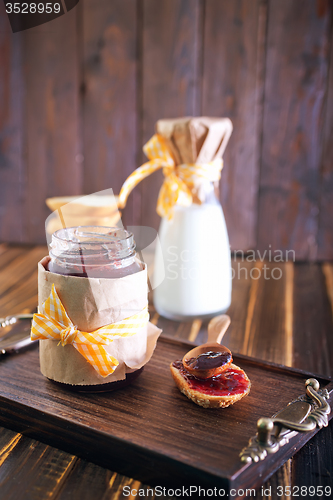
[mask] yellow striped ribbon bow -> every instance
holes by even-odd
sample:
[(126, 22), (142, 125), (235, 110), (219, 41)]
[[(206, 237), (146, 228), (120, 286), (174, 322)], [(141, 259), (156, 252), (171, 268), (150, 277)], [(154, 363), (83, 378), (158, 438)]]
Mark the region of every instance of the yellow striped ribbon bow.
[(63, 346), (70, 343), (85, 358), (102, 377), (106, 377), (114, 372), (119, 362), (107, 352), (103, 346), (108, 345), (114, 340), (135, 335), (139, 329), (144, 327), (149, 322), (149, 315), (147, 306), (139, 313), (113, 324), (104, 326), (92, 332), (83, 332), (77, 329), (70, 319), (59, 297), (53, 283), (51, 293), (49, 297), (42, 306), (41, 311), (33, 316), (31, 334), (31, 339), (34, 340), (42, 339), (59, 340)]
[(192, 194), (193, 190), (204, 180), (214, 182), (220, 179), (223, 162), (220, 158), (216, 159), (211, 162), (203, 164), (188, 164), (176, 165), (175, 161), (163, 136), (156, 134), (144, 145), (143, 150), (150, 160), (137, 169), (127, 178), (120, 191), (118, 204), (119, 208), (124, 208), (130, 193), (137, 184), (146, 177), (162, 167), (165, 178), (163, 184), (160, 190), (156, 209), (158, 214), (162, 217), (172, 218), (173, 214), (173, 208), (176, 203), (180, 205), (187, 206), (191, 205), (193, 199)]

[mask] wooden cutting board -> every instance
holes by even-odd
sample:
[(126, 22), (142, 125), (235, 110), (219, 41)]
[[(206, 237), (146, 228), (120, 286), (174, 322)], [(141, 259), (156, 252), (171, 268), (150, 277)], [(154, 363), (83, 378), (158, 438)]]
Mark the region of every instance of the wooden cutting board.
[[(39, 367), (38, 349), (2, 358), (0, 362), (0, 424), (126, 475), (137, 478), (149, 485), (197, 485), (222, 488), (227, 492), (232, 488), (248, 488), (258, 486), (309, 440), (317, 431), (296, 436), (286, 445), (263, 461), (249, 465), (240, 462), (239, 453), (256, 431), (256, 422), (261, 416), (270, 417), (304, 392), (304, 383), (312, 374), (286, 367), (270, 364), (239, 355), (234, 355), (234, 362), (245, 370), (252, 383), (251, 394), (230, 408), (222, 409), (205, 409), (195, 405), (178, 391), (170, 374), (169, 365), (171, 361), (182, 358), (192, 345), (185, 342), (162, 338), (158, 342), (154, 355), (137, 380), (129, 387), (114, 392), (94, 394), (68, 391), (46, 379), (40, 374)], [(326, 378), (317, 376), (322, 388), (326, 387), (330, 392), (330, 403), (333, 397), (333, 384)]]

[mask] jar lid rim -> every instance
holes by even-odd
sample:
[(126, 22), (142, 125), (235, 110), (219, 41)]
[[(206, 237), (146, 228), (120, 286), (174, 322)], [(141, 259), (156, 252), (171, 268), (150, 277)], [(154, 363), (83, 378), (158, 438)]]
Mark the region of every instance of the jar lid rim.
[(99, 245), (102, 243), (115, 243), (124, 242), (133, 238), (133, 233), (130, 232), (123, 228), (103, 226), (75, 226), (73, 227), (63, 228), (56, 231), (52, 234), (52, 239), (58, 240), (59, 242), (70, 243), (76, 243), (78, 244), (83, 243), (91, 245)]

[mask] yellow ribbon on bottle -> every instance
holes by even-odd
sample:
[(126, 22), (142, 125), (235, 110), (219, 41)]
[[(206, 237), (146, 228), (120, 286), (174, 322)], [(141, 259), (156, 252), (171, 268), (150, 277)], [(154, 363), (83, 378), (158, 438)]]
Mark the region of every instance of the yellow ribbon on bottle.
[(175, 161), (164, 137), (156, 133), (144, 146), (143, 150), (149, 160), (131, 174), (124, 183), (120, 191), (118, 204), (119, 208), (125, 208), (128, 197), (133, 188), (146, 177), (163, 167), (163, 173), (165, 178), (159, 193), (156, 210), (159, 215), (171, 219), (173, 215), (173, 208), (175, 204), (186, 206), (190, 206), (193, 200), (192, 191), (204, 180), (214, 182), (220, 179), (223, 163), (222, 159), (218, 158), (208, 163), (198, 164), (197, 163), (176, 165)]
[(59, 340), (63, 346), (69, 344), (73, 346), (90, 364), (98, 373), (101, 377), (106, 377), (114, 372), (119, 363), (117, 359), (110, 355), (103, 346), (108, 345), (114, 340), (135, 335), (139, 329), (143, 328), (149, 322), (149, 317), (148, 308), (146, 307), (139, 313), (115, 323), (104, 326), (92, 332), (84, 332), (77, 329), (70, 319), (59, 297), (53, 283), (51, 293), (49, 297), (42, 306), (41, 311), (33, 316), (31, 332), (31, 340)]

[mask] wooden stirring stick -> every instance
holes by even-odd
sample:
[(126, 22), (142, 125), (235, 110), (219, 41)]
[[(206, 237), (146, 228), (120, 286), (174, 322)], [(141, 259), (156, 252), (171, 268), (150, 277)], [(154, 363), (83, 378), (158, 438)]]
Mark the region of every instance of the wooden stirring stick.
[(220, 315), (215, 317), (209, 322), (208, 329), (208, 338), (207, 343), (215, 342), (220, 344), (220, 343), (230, 324), (231, 320), (229, 316), (224, 314), (225, 315)]

